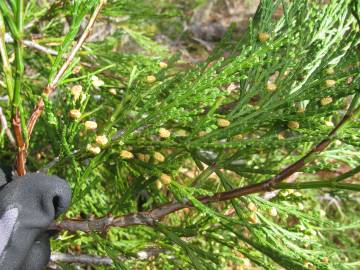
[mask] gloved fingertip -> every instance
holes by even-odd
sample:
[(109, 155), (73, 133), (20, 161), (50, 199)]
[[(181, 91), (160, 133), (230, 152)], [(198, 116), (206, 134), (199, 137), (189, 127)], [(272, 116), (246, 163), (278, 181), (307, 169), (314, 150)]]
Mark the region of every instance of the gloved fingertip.
[(44, 208), (44, 211), (56, 218), (60, 215), (65, 212), (70, 205), (71, 201), (71, 189), (68, 183), (64, 180), (56, 176), (49, 176), (42, 173), (28, 173), (25, 177), (29, 179), (36, 188), (42, 201), (41, 204)]
[(71, 189), (68, 183), (64, 180), (58, 177), (54, 176), (53, 176), (49, 179), (51, 179), (52, 192), (52, 203), (54, 207), (55, 213), (55, 218), (57, 217), (66, 211), (66, 209), (70, 206), (71, 200)]

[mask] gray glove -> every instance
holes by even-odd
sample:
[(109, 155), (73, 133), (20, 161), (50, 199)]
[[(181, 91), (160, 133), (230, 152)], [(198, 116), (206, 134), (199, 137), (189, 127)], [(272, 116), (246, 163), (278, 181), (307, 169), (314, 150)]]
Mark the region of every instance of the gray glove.
[(0, 168), (0, 270), (41, 270), (45, 268), (48, 263), (50, 256), (49, 234), (48, 229), (53, 220), (66, 210), (70, 203), (71, 197), (71, 191), (66, 181), (54, 176), (48, 176), (41, 173), (29, 173), (22, 177), (16, 177), (10, 182), (9, 176), (5, 176), (4, 172)]

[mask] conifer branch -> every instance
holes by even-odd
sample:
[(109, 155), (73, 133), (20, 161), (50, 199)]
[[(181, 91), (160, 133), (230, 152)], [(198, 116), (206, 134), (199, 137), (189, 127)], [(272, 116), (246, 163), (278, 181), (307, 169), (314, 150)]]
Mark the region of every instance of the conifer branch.
[[(53, 81), (48, 84), (43, 90), (43, 95), (48, 96), (53, 92), (54, 92), (59, 81), (72, 62), (76, 54), (82, 46), (86, 40), (92, 29), (97, 17), (99, 14), (102, 8), (106, 2), (106, 0), (101, 0), (99, 4), (93, 13), (84, 31), (76, 44), (71, 51), (66, 60), (56, 75)], [(44, 101), (42, 97), (39, 101), (30, 118), (27, 125), (29, 133), (29, 136), (31, 136), (34, 127), (44, 108)]]
[[(100, 0), (99, 4), (94, 11), (84, 31), (76, 44), (72, 49), (70, 53), (67, 57), (64, 63), (59, 70), (55, 77), (43, 90), (43, 96), (47, 97), (56, 90), (56, 87), (62, 77), (74, 59), (75, 56), (86, 40), (92, 29), (98, 15), (106, 2), (106, 0)], [(43, 111), (45, 106), (43, 98), (40, 98), (28, 121), (27, 126), (27, 130), (28, 138), (30, 138), (36, 123)], [(26, 153), (28, 146), (27, 142), (23, 147), (19, 147), (17, 158), (17, 166), (18, 174), (21, 175), (25, 174)], [(18, 126), (14, 125), (14, 129)], [(20, 132), (16, 132), (17, 135)]]
[[(92, 29), (97, 17), (106, 1), (107, 0), (101, 0), (99, 4), (96, 8), (89, 21), (84, 31), (76, 44), (71, 51), (65, 62), (56, 75), (52, 82), (48, 85), (50, 87), (46, 87), (44, 92), (47, 96), (48, 95), (55, 90), (56, 86), (72, 62), (74, 60), (75, 56), (82, 46), (88, 37), (92, 30)], [(46, 92), (49, 91), (51, 92)]]
[(0, 52), (2, 60), (2, 67), (4, 72), (6, 83), (7, 90), (10, 102), (13, 98), (14, 86), (13, 76), (11, 66), (8, 55), (6, 45), (6, 34), (5, 21), (0, 11)]
[(27, 151), (28, 132), (25, 123), (25, 119), (22, 102), (21, 93), (23, 83), (24, 69), (24, 51), (23, 47), (24, 13), (24, 0), (17, 0), (16, 5), (17, 6), (16, 13), (16, 30), (18, 33), (16, 35), (14, 30), (11, 31), (13, 36), (15, 37), (14, 47), (15, 51), (15, 65), (14, 90), (12, 104), (12, 125), (14, 130), (18, 151), (16, 161), (16, 168), (18, 176), (22, 176), (26, 174), (26, 167), (25, 167)]
[[(50, 226), (50, 230), (54, 230), (61, 231), (66, 230), (70, 232), (83, 231), (88, 233), (94, 231), (105, 233), (110, 227), (125, 227), (137, 225), (144, 225), (153, 226), (157, 221), (166, 216), (183, 208), (194, 207), (191, 203), (182, 203), (174, 201), (149, 211), (134, 213), (119, 217), (108, 216), (92, 220), (77, 220), (71, 219), (55, 222)], [(321, 152), (329, 145), (339, 129), (340, 129), (354, 116), (360, 112), (360, 106), (353, 110), (351, 105), (350, 108), (341, 120), (328, 135), (328, 136), (309, 151), (306, 155), (284, 169), (279, 173), (273, 177), (263, 182), (254, 184), (224, 192), (220, 192), (210, 196), (205, 196), (197, 198), (197, 200), (204, 204), (229, 200), (252, 194), (270, 191), (278, 188), (277, 185), (284, 180), (305, 166), (313, 157), (317, 153)], [(356, 98), (353, 99), (353, 104), (357, 102)], [(322, 185), (325, 187), (331, 187), (328, 185)], [(338, 184), (340, 188), (342, 186)]]
[[(0, 0), (0, 41), (1, 67), (0, 142), (2, 162), (7, 165), (13, 149), (18, 162), (18, 175), (24, 174), (26, 158), (29, 167), (64, 178), (75, 185), (73, 195), (76, 205), (69, 210), (68, 215), (47, 225), (48, 230), (71, 236), (56, 240), (70, 249), (53, 253), (48, 269), (65, 269), (67, 264), (79, 268), (144, 268), (148, 266), (205, 269), (242, 265), (249, 268), (320, 269), (347, 261), (343, 268), (355, 266), (357, 260), (353, 238), (359, 226), (354, 206), (359, 196), (358, 134), (360, 97), (356, 50), (358, 43), (359, 6), (355, 0), (331, 1), (325, 4), (307, 0), (291, 1), (262, 0), (248, 7), (240, 3), (207, 5), (199, 12), (189, 5), (180, 10), (175, 1), (127, 1), (125, 10), (122, 1), (109, 1), (101, 10), (95, 23), (96, 14), (105, 0), (70, 1), (44, 0), (42, 6), (36, 1)], [(182, 23), (190, 28), (202, 28), (198, 41), (216, 37), (214, 50), (209, 54), (202, 48), (198, 48), (185, 29), (178, 27)], [(248, 23), (238, 21), (239, 14), (251, 18), (257, 7), (256, 16)], [(330, 256), (340, 247), (346, 251), (342, 257)], [(187, 25), (186, 15), (198, 13), (197, 17)], [(233, 23), (225, 33), (223, 25), (229, 21)], [(65, 96), (55, 95), (64, 88), (68, 87)], [(169, 30), (163, 26), (176, 22)], [(173, 40), (173, 35), (180, 35), (182, 39)], [(11, 145), (9, 137), (13, 137), (15, 148)], [(53, 97), (60, 102), (51, 105)], [(82, 245), (91, 241), (98, 245)], [(39, 119), (46, 114), (47, 122)]]

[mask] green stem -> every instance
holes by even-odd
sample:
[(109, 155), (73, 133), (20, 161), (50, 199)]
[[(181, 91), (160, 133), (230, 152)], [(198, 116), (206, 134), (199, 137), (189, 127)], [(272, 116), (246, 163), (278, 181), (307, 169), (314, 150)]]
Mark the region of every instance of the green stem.
[[(354, 119), (358, 117), (360, 114), (360, 93), (356, 93), (351, 102), (347, 111), (347, 115), (348, 114), (350, 118)], [(345, 129), (352, 121), (347, 121), (342, 125), (341, 125), (337, 131), (338, 132)], [(335, 135), (337, 134), (332, 134)], [(359, 89), (358, 90), (359, 92)]]
[(9, 99), (10, 104), (12, 103), (14, 92), (14, 84), (12, 71), (6, 47), (5, 38), (6, 29), (4, 19), (2, 15), (2, 13), (0, 13), (0, 52), (3, 64), (3, 71), (4, 71), (7, 88)]
[(14, 13), (18, 12), (17, 11), (17, 5), (16, 0), (10, 0), (8, 1)]
[[(5, 1), (1, 0), (3, 1), (0, 1), (0, 9), (10, 29), (10, 31), (14, 39), (20, 39), (21, 37), (20, 33), (16, 26), (14, 17)], [(21, 7), (19, 6), (18, 6), (19, 8)]]
[(16, 16), (17, 28), (20, 34), (20, 36), (19, 37), (15, 39), (15, 55), (16, 71), (15, 82), (14, 99), (13, 104), (16, 109), (18, 109), (20, 105), (21, 100), (20, 102), (21, 96), (20, 98), (21, 87), (23, 76), (24, 71), (23, 56), (22, 34), (23, 32), (23, 0), (17, 0), (17, 12)]
[(17, 28), (19, 35), (15, 40), (15, 45), (14, 43), (15, 51), (15, 62), (16, 66), (15, 83), (13, 105), (13, 116), (18, 111), (20, 112), (21, 122), (21, 126), (26, 143), (28, 144), (28, 135), (25, 118), (24, 110), (22, 106), (21, 97), (21, 90), (23, 79), (24, 70), (24, 66), (23, 59), (24, 59), (23, 52), (23, 41), (22, 41), (24, 25), (24, 0), (17, 0), (16, 20)]
[(339, 176), (333, 179), (332, 181), (339, 182), (351, 177), (360, 172), (360, 165), (350, 171)]
[(215, 167), (209, 166), (198, 175), (192, 184), (193, 187), (197, 187), (201, 184), (214, 172), (215, 172)]
[(16, 12), (17, 24), (18, 29), (21, 34), (23, 34), (24, 22), (24, 0), (17, 0), (17, 8)]

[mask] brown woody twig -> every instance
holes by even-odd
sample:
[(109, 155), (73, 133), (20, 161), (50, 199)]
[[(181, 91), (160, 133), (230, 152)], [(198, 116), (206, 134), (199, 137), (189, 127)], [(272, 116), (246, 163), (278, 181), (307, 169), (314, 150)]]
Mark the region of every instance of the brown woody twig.
[[(66, 230), (70, 232), (82, 231), (87, 232), (98, 231), (104, 233), (111, 227), (124, 227), (136, 225), (146, 225), (151, 226), (160, 219), (169, 214), (187, 207), (193, 207), (192, 203), (182, 203), (174, 201), (157, 208), (155, 208), (149, 211), (134, 213), (119, 217), (108, 216), (92, 220), (78, 220), (70, 219), (56, 222), (51, 225), (50, 229), (59, 231)], [(224, 201), (255, 193), (270, 191), (276, 189), (276, 185), (303, 167), (309, 162), (311, 157), (316, 153), (321, 152), (330, 144), (337, 131), (354, 115), (360, 111), (360, 106), (353, 111), (348, 111), (341, 120), (328, 135), (328, 136), (314, 147), (303, 157), (294, 163), (290, 165), (273, 177), (263, 182), (246, 186), (228, 191), (217, 193), (211, 196), (205, 196), (197, 198), (197, 200), (205, 204), (216, 202)]]
[[(76, 54), (83, 44), (90, 33), (92, 29), (97, 17), (106, 1), (107, 0), (101, 0), (99, 4), (92, 15), (83, 33), (77, 43), (73, 48), (67, 58), (65, 62), (60, 69), (56, 75), (53, 81), (48, 84), (43, 90), (43, 94), (47, 96), (54, 92), (59, 81), (72, 62)], [(44, 108), (44, 100), (41, 98), (39, 101), (30, 118), (27, 125), (28, 129), (29, 136), (31, 136), (34, 127)]]
[[(106, 2), (106, 0), (100, 0), (100, 2), (93, 13), (84, 31), (76, 44), (73, 48), (53, 80), (43, 90), (43, 95), (48, 96), (55, 91), (58, 83), (66, 71), (69, 67), (75, 56), (86, 40), (92, 29), (98, 15), (99, 15), (100, 11)], [(21, 128), (16, 118), (13, 119), (13, 125), (17, 141), (18, 148), (17, 161), (17, 170), (19, 175), (25, 174), (25, 168), (27, 151), (28, 145), (23, 142), (21, 134)], [(28, 133), (29, 138), (30, 138), (36, 123), (43, 111), (45, 106), (43, 98), (40, 98), (28, 121), (27, 125)]]
[(18, 149), (18, 151), (16, 159), (16, 167), (17, 173), (20, 177), (26, 174), (26, 166), (25, 168), (26, 161), (27, 149), (26, 144), (22, 136), (21, 122), (20, 118), (20, 114), (19, 110), (16, 110), (14, 115), (13, 116), (12, 121), (12, 125), (14, 132), (16, 141), (16, 145)]

